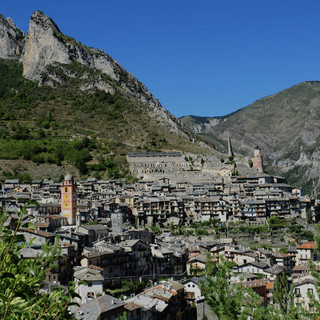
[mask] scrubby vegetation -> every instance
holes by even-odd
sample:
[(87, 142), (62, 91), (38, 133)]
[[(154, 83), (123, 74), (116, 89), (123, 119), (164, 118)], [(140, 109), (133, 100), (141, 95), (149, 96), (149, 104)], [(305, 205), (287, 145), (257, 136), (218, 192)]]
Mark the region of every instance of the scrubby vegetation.
[[(165, 124), (160, 123), (150, 115), (150, 108), (124, 91), (119, 84), (97, 70), (86, 67), (76, 62), (67, 65), (53, 66), (48, 67), (49, 74), (54, 77), (47, 77), (44, 81), (54, 86), (39, 85), (22, 77), (22, 65), (15, 61), (5, 61), (0, 59), (0, 159), (14, 160), (23, 159), (34, 165), (49, 164), (55, 166), (73, 166), (75, 175), (91, 175), (100, 178), (119, 178), (126, 177), (130, 180), (126, 159), (126, 152), (143, 150), (152, 151), (159, 151), (163, 149), (183, 148), (190, 144), (188, 140), (169, 131)], [(4, 178), (23, 174), (18, 170), (14, 171), (1, 167), (0, 172), (0, 177)], [(102, 80), (111, 92), (97, 89), (95, 84)], [(23, 173), (29, 175), (25, 180), (31, 178), (27, 167)], [(87, 85), (91, 88), (85, 91), (80, 89)]]

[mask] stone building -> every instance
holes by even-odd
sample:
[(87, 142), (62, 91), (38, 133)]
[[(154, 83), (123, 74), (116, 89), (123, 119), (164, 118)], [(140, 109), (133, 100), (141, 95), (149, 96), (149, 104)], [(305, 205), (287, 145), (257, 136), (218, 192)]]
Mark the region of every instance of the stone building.
[(171, 173), (184, 172), (190, 169), (191, 163), (186, 161), (182, 153), (178, 152), (146, 152), (144, 153), (127, 153), (127, 159), (131, 172), (135, 174), (136, 176), (140, 176), (157, 173), (163, 174), (164, 173)]
[(258, 169), (256, 170), (260, 173), (262, 173), (264, 172), (263, 165), (263, 159), (262, 152), (260, 147), (256, 147), (254, 150), (254, 157), (252, 159), (253, 168)]

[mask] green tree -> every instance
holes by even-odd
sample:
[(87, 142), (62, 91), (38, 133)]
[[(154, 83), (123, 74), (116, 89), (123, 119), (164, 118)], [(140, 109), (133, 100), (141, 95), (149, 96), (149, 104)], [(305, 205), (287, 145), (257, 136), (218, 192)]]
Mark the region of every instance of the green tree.
[(229, 283), (229, 278), (231, 274), (231, 269), (234, 264), (235, 263), (227, 261), (223, 256), (220, 256), (218, 265), (215, 267), (208, 257), (206, 271), (206, 280), (202, 286), (203, 293), (206, 299), (206, 302), (219, 319), (223, 320), (246, 319), (250, 317), (257, 320), (261, 319), (271, 319), (269, 309), (263, 307), (263, 300), (252, 290), (238, 284), (233, 283)]
[(149, 285), (151, 284), (143, 281), (130, 281), (122, 280), (121, 283), (123, 287), (127, 287), (129, 289), (130, 293), (134, 293), (135, 294), (139, 293), (144, 290), (143, 289)]
[[(69, 319), (70, 315), (67, 311), (68, 306), (72, 304), (72, 299), (76, 297), (75, 288), (74, 284), (70, 285), (67, 289), (56, 287), (51, 294), (40, 294), (39, 290), (48, 270), (54, 268), (59, 255), (58, 240), (54, 246), (47, 244), (42, 247), (42, 253), (37, 258), (31, 259), (21, 259), (21, 255), (20, 250), (27, 245), (23, 236), (17, 233), (20, 226), (22, 216), (26, 210), (25, 206), (19, 214), (20, 218), (14, 231), (8, 229), (3, 226), (6, 216), (2, 213), (0, 221), (0, 319)], [(29, 223), (26, 227), (33, 227)]]
[(313, 214), (311, 210), (312, 209), (308, 209), (306, 213), (307, 222), (310, 224), (311, 222), (312, 224), (313, 218)]
[(127, 320), (127, 312), (125, 312), (121, 315), (120, 320)]
[[(320, 274), (318, 273), (318, 269), (313, 261), (309, 261), (309, 266), (311, 271), (311, 275), (312, 275), (315, 281), (315, 289), (317, 293), (318, 297), (320, 297)], [(314, 307), (314, 313), (312, 314), (308, 314), (308, 316), (312, 319), (318, 319), (320, 315), (320, 303), (319, 299), (315, 299), (314, 295), (310, 294), (309, 293), (309, 298), (312, 298), (310, 304), (310, 305)], [(316, 226), (316, 231), (314, 234), (314, 239), (316, 244), (316, 248), (315, 249), (316, 253), (320, 258), (320, 225), (319, 222)], [(306, 315), (307, 311), (305, 311)]]
[(281, 274), (276, 280), (274, 284), (273, 292), (274, 302), (278, 306), (279, 316), (282, 319), (301, 319), (299, 310), (294, 306), (294, 299), (293, 286), (289, 283), (288, 278), (285, 274)]

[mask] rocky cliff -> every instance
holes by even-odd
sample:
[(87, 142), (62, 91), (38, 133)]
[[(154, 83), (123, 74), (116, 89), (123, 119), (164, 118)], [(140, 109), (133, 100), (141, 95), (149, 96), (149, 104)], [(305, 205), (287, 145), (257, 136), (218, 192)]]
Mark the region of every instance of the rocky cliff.
[(23, 49), (24, 43), (24, 33), (18, 28), (16, 26), (11, 18), (5, 19), (0, 13), (0, 58), (5, 59), (13, 59), (18, 58), (21, 54)]
[[(11, 19), (0, 18), (0, 118), (1, 122), (0, 135), (0, 149), (7, 152), (0, 154), (0, 159), (7, 159), (6, 165), (1, 165), (0, 180), (6, 173), (6, 178), (16, 175), (16, 171), (22, 170), (21, 174), (28, 172), (34, 178), (37, 171), (40, 176), (54, 176), (64, 168), (71, 165), (75, 166), (74, 173), (97, 175), (106, 178), (122, 177), (128, 174), (127, 167), (126, 152), (149, 151), (167, 151), (176, 150), (198, 154), (215, 154), (216, 151), (200, 141), (194, 141), (195, 135), (170, 113), (162, 107), (158, 100), (150, 93), (146, 87), (116, 61), (102, 51), (90, 48), (63, 34), (53, 20), (40, 11), (36, 11), (31, 17), (28, 31), (26, 35), (15, 26)], [(51, 175), (47, 169), (40, 171), (38, 165), (54, 166)], [(24, 160), (24, 165), (17, 166), (18, 160)]]
[[(62, 78), (58, 79), (55, 73), (50, 72), (49, 66), (66, 65), (75, 61), (87, 67), (96, 69), (107, 75), (116, 82), (129, 94), (137, 98), (144, 103), (151, 107), (151, 114), (160, 120), (170, 124), (171, 129), (177, 133), (185, 134), (187, 131), (175, 117), (162, 107), (158, 100), (152, 95), (146, 87), (131, 74), (124, 69), (118, 62), (100, 50), (89, 48), (73, 39), (63, 34), (53, 20), (40, 11), (35, 11), (31, 17), (22, 59), (23, 65), (23, 73), (25, 77), (34, 81), (38, 81), (40, 84), (56, 82), (64, 83)], [(81, 89), (89, 89), (95, 87), (113, 93), (113, 88), (101, 79), (93, 83), (88, 81)], [(71, 75), (75, 77), (78, 75)]]
[[(63, 34), (59, 28), (53, 20), (40, 11), (36, 11), (32, 14), (27, 35), (16, 27), (11, 18), (6, 19), (0, 15), (0, 58), (7, 59), (19, 58), (23, 65), (23, 74), (26, 78), (37, 82), (41, 85), (45, 84), (53, 86), (65, 84), (67, 78), (71, 77), (75, 78), (80, 76), (76, 72), (72, 72), (63, 66), (69, 65), (74, 62), (78, 63), (88, 68), (100, 71), (102, 75), (106, 75), (124, 90), (128, 94), (138, 99), (150, 107), (149, 111), (151, 116), (169, 125), (170, 131), (190, 137), (190, 133), (179, 120), (175, 118), (172, 114), (162, 107), (158, 100), (150, 93), (146, 86), (135, 78), (132, 74), (128, 72), (115, 60), (101, 50), (87, 47), (74, 39)], [(113, 86), (101, 76), (90, 79), (87, 74), (84, 74), (81, 90), (89, 90), (96, 88), (114, 94), (115, 90)]]

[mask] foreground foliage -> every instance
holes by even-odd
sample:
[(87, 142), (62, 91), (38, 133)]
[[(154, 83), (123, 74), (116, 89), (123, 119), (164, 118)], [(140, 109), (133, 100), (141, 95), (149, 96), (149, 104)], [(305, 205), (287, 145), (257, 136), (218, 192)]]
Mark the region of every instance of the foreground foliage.
[[(206, 299), (206, 302), (217, 317), (222, 320), (242, 319), (269, 320), (313, 319), (320, 319), (320, 302), (313, 293), (307, 293), (310, 300), (309, 305), (313, 311), (307, 310), (308, 306), (304, 305), (294, 306), (294, 287), (286, 275), (282, 275), (276, 279), (273, 289), (273, 305), (264, 305), (261, 297), (249, 288), (246, 288), (241, 284), (230, 283), (229, 281), (234, 263), (227, 260), (221, 256), (217, 265), (213, 265), (208, 256), (207, 263), (206, 274), (207, 280), (203, 284), (203, 293)], [(315, 283), (315, 289), (318, 297), (320, 297), (320, 279), (319, 268), (315, 262), (309, 261), (310, 270)], [(320, 257), (320, 224), (317, 224), (314, 236), (317, 256)]]
[(223, 320), (240, 319), (248, 319), (248, 316), (252, 316), (255, 319), (265, 319), (264, 314), (263, 301), (253, 290), (245, 288), (243, 286), (236, 284), (230, 284), (228, 280), (231, 273), (231, 269), (234, 264), (235, 263), (227, 261), (224, 257), (221, 256), (218, 264), (216, 267), (208, 258), (206, 273), (207, 281), (203, 283), (203, 293), (206, 298), (206, 302), (214, 313), (218, 316), (218, 318)]
[(52, 246), (47, 244), (42, 247), (42, 254), (36, 258), (30, 259), (25, 259), (21, 257), (20, 250), (27, 245), (23, 236), (18, 234), (17, 231), (20, 224), (22, 215), (25, 213), (25, 208), (19, 213), (20, 219), (14, 232), (4, 227), (3, 223), (6, 217), (5, 214), (1, 213), (0, 231), (0, 319), (69, 319), (68, 306), (70, 306), (73, 298), (77, 296), (74, 291), (76, 289), (72, 283), (68, 288), (57, 287), (49, 294), (40, 294), (39, 290), (48, 271), (54, 268), (59, 255), (58, 240), (56, 245)]
[(222, 255), (216, 267), (208, 258), (206, 273), (207, 280), (203, 284), (203, 293), (206, 299), (206, 302), (214, 314), (221, 320), (233, 320), (237, 319), (242, 320), (252, 319), (259, 320), (302, 319), (299, 310), (293, 306), (293, 300), (289, 299), (293, 297), (293, 291), (286, 281), (288, 278), (281, 278), (276, 281), (275, 286), (275, 303), (271, 306), (266, 306), (260, 296), (250, 288), (248, 288), (239, 283), (230, 283), (229, 278), (232, 272), (231, 269), (235, 263), (227, 261)]

